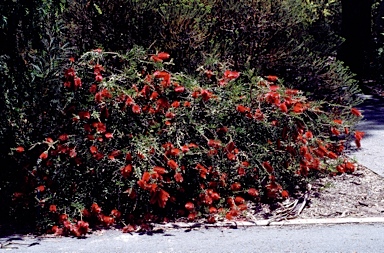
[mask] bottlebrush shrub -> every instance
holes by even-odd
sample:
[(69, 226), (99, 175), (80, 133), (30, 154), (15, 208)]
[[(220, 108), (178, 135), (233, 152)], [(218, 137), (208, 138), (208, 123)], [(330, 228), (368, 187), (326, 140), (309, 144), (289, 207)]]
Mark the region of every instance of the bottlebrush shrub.
[[(240, 215), (248, 208), (247, 201), (264, 202), (279, 201), (294, 193), (292, 189), (306, 178), (320, 172), (330, 171), (349, 172), (354, 170), (354, 165), (342, 157), (345, 140), (354, 134), (349, 131), (361, 116), (357, 109), (318, 101), (308, 101), (299, 90), (285, 88), (276, 76), (259, 77), (253, 70), (235, 71), (222, 63), (213, 68), (201, 66), (195, 76), (168, 72), (166, 66), (171, 63), (169, 54), (161, 52), (148, 56), (142, 49), (134, 48), (126, 54), (104, 52), (100, 49), (85, 53), (76, 63), (71, 63), (65, 72), (62, 88), (68, 99), (67, 107), (61, 114), (66, 123), (57, 127), (60, 131), (51, 133), (45, 140), (29, 148), (15, 147), (15, 155), (21, 160), (28, 156), (30, 152), (38, 150), (35, 164), (26, 164), (25, 181), (29, 186), (14, 193), (14, 202), (20, 205), (27, 203), (37, 207), (44, 226), (53, 226), (49, 231), (59, 234), (82, 236), (88, 231), (88, 226), (132, 224), (123, 229), (127, 231), (135, 230), (133, 224), (168, 220), (183, 216), (190, 221), (202, 217), (213, 223), (220, 217), (231, 219)], [(357, 142), (363, 134), (357, 133)]]

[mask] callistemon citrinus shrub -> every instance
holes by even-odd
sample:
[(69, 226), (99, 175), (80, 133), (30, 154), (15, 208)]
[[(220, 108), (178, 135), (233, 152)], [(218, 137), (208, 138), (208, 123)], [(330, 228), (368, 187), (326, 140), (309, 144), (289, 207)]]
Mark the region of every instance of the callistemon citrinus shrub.
[[(33, 192), (15, 193), (15, 202), (20, 195), (39, 201), (39, 215), (46, 225), (54, 225), (52, 231), (58, 233), (82, 235), (88, 230), (88, 222), (92, 225), (134, 224), (185, 217), (189, 222), (201, 217), (213, 223), (220, 217), (231, 219), (241, 215), (247, 208), (247, 202), (278, 201), (289, 197), (296, 185), (308, 176), (329, 170), (335, 172), (354, 171), (354, 165), (341, 157), (344, 145), (350, 134), (349, 128), (362, 116), (357, 109), (328, 104), (318, 101), (308, 101), (299, 90), (285, 88), (276, 76), (258, 77), (253, 70), (234, 71), (224, 64), (200, 66), (195, 76), (167, 72), (167, 64), (172, 64), (169, 54), (163, 52), (148, 56), (142, 49), (134, 48), (126, 54), (107, 52), (98, 49), (84, 54), (78, 61), (70, 63), (64, 74), (63, 90), (67, 95), (68, 101), (65, 110), (57, 114), (67, 123), (56, 127), (61, 131), (51, 133), (45, 140), (32, 146), (31, 150), (39, 150), (35, 165), (26, 169), (26, 175), (35, 187)], [(26, 148), (18, 147), (16, 155), (28, 155)], [(362, 133), (357, 133), (357, 143), (361, 138)], [(129, 231), (133, 226), (125, 226)]]

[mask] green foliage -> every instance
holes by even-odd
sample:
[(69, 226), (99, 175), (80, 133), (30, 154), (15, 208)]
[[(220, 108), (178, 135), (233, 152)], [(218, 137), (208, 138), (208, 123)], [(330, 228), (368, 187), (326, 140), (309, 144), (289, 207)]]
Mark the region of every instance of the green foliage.
[[(87, 220), (92, 225), (103, 224), (107, 226), (119, 221), (116, 208), (127, 222), (137, 223), (176, 217), (204, 217), (212, 222), (219, 218), (208, 210), (213, 207), (228, 218), (239, 215), (245, 207), (238, 198), (235, 206), (232, 202), (238, 197), (256, 202), (280, 200), (307, 176), (315, 175), (319, 171), (351, 171), (352, 167), (341, 158), (343, 143), (334, 139), (345, 128), (352, 129), (358, 118), (350, 114), (350, 108), (359, 102), (355, 96), (358, 90), (352, 74), (333, 57), (341, 39), (333, 33), (338, 24), (339, 6), (334, 0), (305, 1), (293, 0), (275, 1), (161, 0), (141, 1), (106, 0), (82, 1), (48, 0), (20, 1), (7, 0), (0, 7), (0, 34), (8, 43), (0, 51), (1, 111), (3, 120), (0, 124), (1, 157), (9, 167), (0, 171), (1, 211), (23, 222), (37, 220), (42, 227), (58, 224), (63, 234), (83, 235), (87, 225), (73, 220)], [(160, 58), (159, 50), (164, 50), (172, 55), (171, 61)], [(194, 210), (185, 206), (187, 201), (195, 206)], [(149, 97), (156, 91), (159, 97)], [(240, 183), (241, 189), (231, 186)], [(177, 148), (181, 155), (173, 155)], [(74, 64), (69, 57), (78, 59)]]
[[(351, 134), (337, 140), (340, 132), (350, 128), (359, 119), (350, 107), (319, 101), (309, 101), (299, 90), (285, 88), (276, 76), (259, 77), (253, 69), (245, 69), (242, 73), (228, 69), (228, 65), (217, 60), (215, 69), (203, 64), (195, 75), (169, 72), (166, 67), (172, 65), (168, 54), (163, 52), (148, 57), (143, 49), (136, 47), (125, 54), (107, 52), (97, 49), (84, 54), (64, 71), (64, 84), (60, 89), (67, 103), (58, 119), (51, 119), (45, 140), (24, 146), (24, 150), (15, 149), (14, 156), (24, 169), (24, 182), (14, 193), (14, 207), (29, 207), (28, 212), (38, 209), (40, 215), (38, 219), (41, 228), (56, 224), (55, 233), (77, 235), (78, 226), (72, 221), (82, 219), (91, 225), (136, 224), (184, 217), (190, 221), (200, 216), (212, 223), (224, 215), (227, 219), (235, 218), (247, 209), (245, 199), (256, 203), (280, 200), (294, 193), (297, 186), (301, 186), (306, 178), (324, 171), (342, 172), (354, 170), (354, 166), (342, 157), (344, 142)], [(68, 215), (65, 221), (61, 220), (62, 215)]]

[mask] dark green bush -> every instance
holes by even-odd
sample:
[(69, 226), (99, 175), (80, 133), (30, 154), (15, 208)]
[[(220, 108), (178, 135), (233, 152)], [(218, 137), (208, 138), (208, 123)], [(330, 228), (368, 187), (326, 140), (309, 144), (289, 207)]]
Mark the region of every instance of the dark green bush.
[[(333, 1), (320, 1), (303, 2), (299, 0), (289, 0), (272, 2), (262, 0), (220, 1), (216, 0), (206, 1), (195, 0), (191, 1), (174, 0), (170, 1), (152, 1), (143, 2), (138, 1), (95, 1), (86, 5), (75, 1), (71, 3), (67, 13), (67, 19), (72, 28), (69, 38), (84, 51), (101, 46), (107, 51), (125, 51), (137, 44), (153, 51), (161, 49), (173, 54), (175, 65), (170, 69), (193, 74), (195, 67), (203, 63), (210, 54), (221, 60), (230, 61), (235, 69), (247, 67), (255, 68), (262, 77), (271, 74), (278, 75), (286, 81), (287, 85), (307, 91), (309, 97), (320, 98), (324, 93), (328, 101), (338, 101), (345, 96), (350, 97), (349, 91), (357, 92), (357, 86), (352, 74), (339, 62), (335, 60), (336, 52), (342, 40), (338, 35), (340, 23), (340, 4)], [(345, 104), (356, 103), (355, 99), (344, 100)]]
[(214, 70), (203, 67), (193, 76), (182, 73), (171, 73), (164, 68), (171, 64), (166, 53), (148, 57), (144, 50), (136, 47), (125, 54), (106, 52), (96, 49), (83, 55), (65, 71), (61, 92), (65, 94), (67, 104), (58, 120), (50, 119), (51, 130), (45, 139), (35, 143), (24, 142), (24, 146), (13, 148), (14, 156), (24, 169), (24, 183), (15, 191), (13, 204), (14, 208), (25, 208), (27, 212), (38, 212), (37, 220), (42, 228), (55, 224), (54, 233), (78, 235), (79, 221), (88, 221), (92, 225), (133, 224), (167, 220), (183, 217), (191, 221), (198, 217), (205, 217), (209, 223), (225, 217), (231, 219), (240, 215), (247, 209), (245, 199), (256, 203), (281, 200), (295, 193), (296, 186), (302, 186), (306, 178), (326, 171), (337, 172), (354, 171), (354, 166), (342, 157), (345, 139), (334, 141), (332, 137), (349, 128), (359, 119), (357, 111), (347, 107), (320, 101), (309, 101), (299, 90), (285, 88), (276, 76), (260, 77), (251, 68), (240, 72), (230, 70), (226, 64), (219, 62)]
[[(332, 141), (345, 128), (352, 129), (358, 118), (350, 114), (350, 110), (358, 101), (355, 96), (358, 90), (349, 72), (333, 56), (340, 41), (333, 31), (338, 11), (330, 2), (322, 1), (317, 5), (294, 0), (274, 2), (260, 1), (107, 1), (8, 1), (2, 16), (4, 37), (11, 41), (12, 47), (1, 49), (1, 80), (4, 111), (0, 112), (5, 120), (1, 124), (2, 157), (10, 166), (1, 170), (1, 209), (16, 220), (38, 222), (43, 228), (57, 223), (66, 233), (83, 234), (85, 223), (72, 223), (84, 217), (93, 225), (100, 223), (107, 225), (117, 222), (119, 212), (127, 223), (192, 215), (202, 216), (213, 222), (218, 217), (208, 213), (211, 207), (219, 209), (222, 215), (237, 216), (244, 207), (240, 198), (267, 201), (283, 198), (308, 176), (324, 170), (342, 171), (354, 169), (340, 157), (343, 143)], [(153, 191), (138, 183), (146, 172), (151, 173), (150, 183), (159, 186)], [(189, 151), (178, 157), (166, 153), (190, 143)], [(172, 55), (172, 61), (161, 62), (157, 54), (162, 49)], [(155, 70), (166, 71), (171, 75), (171, 87), (163, 87), (167, 74)], [(208, 203), (214, 192), (220, 196), (214, 206)], [(176, 101), (190, 102), (190, 106), (170, 106)], [(95, 64), (102, 64), (106, 71), (97, 70), (98, 78), (94, 74)], [(134, 98), (138, 107), (126, 103), (128, 95)], [(164, 100), (150, 99), (149, 93), (155, 92)], [(133, 156), (130, 169), (126, 156), (129, 152)], [(169, 167), (176, 167), (168, 160), (173, 160), (180, 166), (175, 170)], [(21, 26), (10, 25), (9, 20), (15, 21)], [(327, 159), (336, 157), (335, 162), (329, 163)], [(237, 200), (236, 206), (227, 198)]]

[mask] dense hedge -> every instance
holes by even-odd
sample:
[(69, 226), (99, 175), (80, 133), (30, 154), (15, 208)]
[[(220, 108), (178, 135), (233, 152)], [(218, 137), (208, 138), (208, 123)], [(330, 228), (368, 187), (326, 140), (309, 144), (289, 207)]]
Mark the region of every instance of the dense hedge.
[[(302, 182), (304, 175), (326, 170), (337, 171), (352, 170), (351, 165), (339, 157), (342, 147), (337, 140), (348, 140), (360, 113), (350, 109), (360, 102), (356, 96), (358, 88), (352, 74), (334, 56), (341, 39), (335, 33), (339, 20), (340, 6), (332, 1), (314, 1), (307, 3), (297, 0), (276, 1), (190, 1), (80, 1), (50, 0), (16, 1), (6, 0), (1, 7), (1, 36), (9, 45), (0, 49), (1, 115), (4, 120), (0, 124), (0, 156), (6, 165), (0, 171), (1, 218), (5, 221), (12, 217), (24, 224), (38, 221), (42, 228), (64, 220), (57, 212), (68, 214), (70, 219), (82, 219), (79, 210), (94, 207), (93, 214), (88, 218), (92, 225), (117, 207), (127, 220), (143, 221), (142, 213), (151, 213), (164, 218), (193, 214), (209, 217), (210, 206), (205, 203), (200, 194), (209, 190), (209, 181), (219, 185), (221, 176), (227, 175), (225, 186), (213, 189), (220, 197), (214, 205), (225, 215), (234, 208), (223, 200), (228, 197), (267, 201), (283, 198)], [(162, 188), (170, 197), (157, 202), (158, 195)], [(148, 180), (159, 185), (153, 192), (147, 188)], [(127, 153), (132, 153), (132, 173), (128, 167)], [(135, 101), (135, 105), (123, 100), (121, 96), (129, 96)], [(139, 152), (146, 154), (144, 161), (133, 155)], [(232, 190), (233, 183), (240, 183), (242, 189)], [(165, 153), (180, 150), (180, 157)], [(175, 171), (169, 163), (170, 159), (179, 166)], [(133, 191), (123, 192), (130, 188), (134, 189), (138, 198), (132, 198)], [(80, 221), (78, 228), (85, 230), (86, 225)], [(165, 105), (155, 104), (161, 97)], [(337, 159), (329, 164), (325, 157)], [(150, 98), (156, 90), (159, 98)], [(95, 206), (103, 208), (103, 217)], [(268, 194), (269, 189), (275, 190), (275, 195)], [(207, 169), (206, 179), (201, 173)], [(251, 196), (245, 192), (253, 188)], [(303, 160), (312, 160), (308, 166)], [(356, 133), (358, 142), (362, 134)], [(172, 59), (165, 59), (168, 53)], [(154, 163), (149, 156), (160, 164)]]
[(300, 90), (285, 88), (276, 76), (260, 77), (251, 68), (240, 72), (229, 70), (225, 64), (220, 64), (214, 69), (204, 66), (193, 76), (182, 73), (171, 73), (166, 68), (170, 55), (163, 52), (149, 56), (140, 48), (135, 48), (123, 55), (98, 49), (89, 52), (80, 57), (79, 62), (71, 62), (65, 72), (61, 90), (67, 102), (60, 115), (51, 123), (54, 127), (44, 140), (34, 143), (18, 140), (21, 145), (14, 149), (14, 157), (24, 172), (23, 181), (14, 193), (13, 208), (29, 213), (38, 211), (37, 218), (42, 228), (54, 224), (54, 233), (81, 235), (85, 225), (90, 225), (137, 224), (185, 217), (190, 221), (204, 217), (209, 222), (216, 222), (220, 217), (230, 219), (237, 217), (248, 209), (246, 199), (255, 202), (272, 202), (286, 198), (295, 193), (295, 187), (304, 185), (306, 177), (322, 172), (354, 172), (354, 165), (342, 156), (346, 140), (355, 137), (358, 144), (361, 138), (359, 132), (351, 133), (350, 128), (362, 116), (355, 108), (318, 101), (309, 101)]

